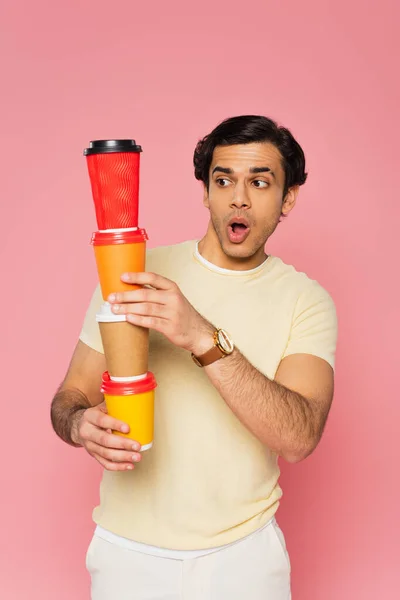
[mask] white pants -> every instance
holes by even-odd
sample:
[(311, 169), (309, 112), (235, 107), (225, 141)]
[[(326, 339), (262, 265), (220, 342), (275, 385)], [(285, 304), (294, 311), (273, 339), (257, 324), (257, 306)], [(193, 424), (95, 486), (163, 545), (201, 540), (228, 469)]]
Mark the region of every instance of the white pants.
[(86, 565), (91, 577), (92, 600), (290, 600), (290, 565), (283, 534), (274, 519), (268, 526), (225, 548), (203, 556), (192, 559), (179, 560), (146, 554), (116, 545), (94, 534), (87, 553)]

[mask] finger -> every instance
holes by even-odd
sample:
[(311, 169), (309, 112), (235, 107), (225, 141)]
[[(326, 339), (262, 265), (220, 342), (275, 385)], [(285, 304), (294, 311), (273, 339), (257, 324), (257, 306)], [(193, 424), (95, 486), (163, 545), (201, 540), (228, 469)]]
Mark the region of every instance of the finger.
[(159, 332), (164, 333), (169, 322), (167, 319), (158, 317), (147, 316), (131, 313), (126, 314), (126, 320), (130, 323), (145, 328), (152, 329)]
[(103, 410), (90, 410), (86, 412), (86, 418), (88, 422), (100, 428), (105, 430), (109, 429), (125, 433), (129, 433), (129, 425), (118, 420), (103, 412)]
[(137, 452), (130, 452), (122, 450), (117, 450), (112, 448), (104, 447), (100, 445), (93, 442), (88, 442), (86, 446), (89, 453), (95, 454), (110, 462), (125, 463), (129, 464), (133, 462), (134, 463), (140, 462), (141, 458), (141, 454)]
[(105, 431), (94, 426), (91, 431), (83, 438), (88, 441), (99, 445), (106, 448), (121, 450), (139, 452), (141, 447), (140, 443), (134, 440)]
[(158, 290), (171, 290), (175, 288), (176, 284), (172, 281), (160, 275), (153, 273), (144, 272), (140, 272), (136, 273), (131, 272), (129, 273), (125, 273), (121, 276), (121, 280), (125, 281), (127, 283), (141, 285), (149, 285)]
[(117, 303), (125, 303), (132, 302), (130, 303), (143, 302), (150, 302), (160, 304), (164, 304), (167, 302), (168, 298), (165, 290), (160, 290), (149, 288), (141, 288), (130, 291), (120, 292), (114, 293), (109, 295), (107, 300), (112, 304)]
[(148, 302), (139, 302), (141, 303), (129, 304), (122, 304), (113, 306), (113, 312), (120, 314), (126, 314), (131, 313), (148, 316), (152, 316), (165, 319), (168, 312), (167, 307), (161, 304), (157, 304)]
[(110, 471), (122, 471), (133, 470), (136, 466), (132, 463), (116, 463), (109, 461), (105, 459), (99, 455), (93, 454), (92, 456), (106, 469)]

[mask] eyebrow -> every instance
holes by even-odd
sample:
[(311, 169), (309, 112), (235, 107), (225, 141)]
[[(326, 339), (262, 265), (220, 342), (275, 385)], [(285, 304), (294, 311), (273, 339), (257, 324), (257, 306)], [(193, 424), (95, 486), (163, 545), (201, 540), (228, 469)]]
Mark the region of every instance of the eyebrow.
[(250, 169), (250, 173), (255, 174), (259, 173), (268, 172), (275, 178), (275, 173), (268, 167), (254, 167)]
[[(253, 174), (257, 174), (267, 172), (271, 174), (274, 178), (275, 180), (275, 173), (268, 167), (253, 167), (251, 168), (250, 169), (250, 173)], [(232, 174), (234, 173), (233, 169), (229, 168), (222, 167), (217, 165), (212, 171), (212, 175), (216, 172), (220, 172), (226, 174)]]

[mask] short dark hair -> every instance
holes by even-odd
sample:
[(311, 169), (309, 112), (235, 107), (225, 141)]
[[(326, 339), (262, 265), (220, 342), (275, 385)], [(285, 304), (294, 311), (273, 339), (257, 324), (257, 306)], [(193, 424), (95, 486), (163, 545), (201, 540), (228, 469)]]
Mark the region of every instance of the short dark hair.
[(288, 129), (277, 125), (275, 121), (267, 117), (254, 115), (243, 115), (229, 118), (221, 122), (213, 131), (198, 142), (195, 149), (193, 158), (195, 177), (204, 183), (208, 190), (209, 184), (209, 171), (214, 150), (217, 146), (234, 145), (258, 142), (268, 142), (273, 144), (280, 152), (283, 158), (282, 165), (285, 175), (285, 183), (283, 197), (285, 197), (290, 187), (304, 184), (307, 177), (305, 170), (305, 158), (303, 150)]

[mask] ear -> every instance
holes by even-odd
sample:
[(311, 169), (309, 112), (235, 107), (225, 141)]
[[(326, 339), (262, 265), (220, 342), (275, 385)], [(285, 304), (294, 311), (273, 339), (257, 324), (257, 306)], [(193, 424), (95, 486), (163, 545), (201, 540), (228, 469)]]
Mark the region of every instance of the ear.
[(299, 190), (299, 186), (297, 185), (298, 186), (293, 186), (289, 189), (283, 202), (282, 209), (282, 214), (287, 215), (289, 214), (294, 207), (295, 206)]
[(209, 209), (210, 208), (209, 203), (209, 195), (208, 190), (206, 185), (204, 183), (203, 200), (203, 205), (207, 208)]

